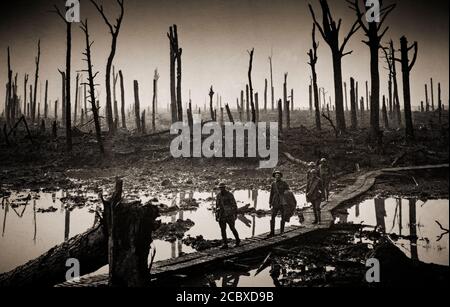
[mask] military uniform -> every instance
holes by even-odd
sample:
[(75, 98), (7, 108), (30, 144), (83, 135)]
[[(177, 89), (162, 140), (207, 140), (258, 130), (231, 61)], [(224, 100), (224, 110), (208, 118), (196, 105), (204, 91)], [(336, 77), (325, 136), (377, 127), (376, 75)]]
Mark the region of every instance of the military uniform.
[(227, 224), (230, 228), (230, 229), (235, 237), (237, 245), (240, 241), (238, 233), (235, 227), (235, 222), (237, 218), (237, 205), (234, 197), (232, 193), (228, 191), (221, 191), (216, 198), (216, 219), (220, 225), (222, 238), (225, 247), (228, 243), (226, 231)]
[(329, 200), (328, 199), (329, 193), (329, 188), (331, 180), (331, 171), (329, 166), (327, 162), (322, 162), (319, 167), (320, 177), (322, 181), (324, 195), (325, 199)]
[(306, 201), (312, 203), (315, 219), (314, 223), (321, 223), (321, 210), (320, 206), (323, 199), (322, 181), (318, 174), (317, 170), (311, 170), (308, 174), (307, 179), (308, 177), (306, 192)]
[(271, 190), (269, 199), (269, 203), (272, 210), (272, 213), (270, 225), (270, 235), (274, 235), (275, 231), (275, 220), (278, 213), (281, 213), (282, 218), (280, 228), (280, 232), (283, 233), (285, 225), (284, 214), (284, 205), (286, 201), (284, 198), (284, 193), (289, 190), (289, 186), (286, 182), (282, 180), (274, 181), (271, 186)]

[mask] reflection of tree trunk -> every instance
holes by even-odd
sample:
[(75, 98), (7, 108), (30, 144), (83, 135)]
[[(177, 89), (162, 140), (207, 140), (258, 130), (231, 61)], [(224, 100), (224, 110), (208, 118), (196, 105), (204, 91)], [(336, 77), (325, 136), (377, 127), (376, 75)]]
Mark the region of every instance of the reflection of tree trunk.
[(383, 228), (382, 229), (384, 233), (386, 229), (385, 220), (386, 215), (385, 206), (385, 199), (380, 199), (382, 198), (378, 199), (375, 199), (375, 205), (376, 223), (378, 224), (375, 224), (381, 228)]
[(417, 233), (416, 206), (416, 200), (414, 199), (409, 199), (409, 218), (410, 238), (411, 260), (418, 260), (417, 241)]
[(255, 237), (256, 233), (256, 218), (254, 214), (252, 217), (252, 237)]
[(33, 205), (33, 221), (34, 229), (33, 242), (36, 243), (37, 232), (37, 228), (36, 211), (36, 200), (34, 200)]
[(70, 212), (68, 208), (66, 208), (65, 211), (65, 220), (64, 241), (67, 241), (69, 239), (70, 229)]
[(360, 210), (359, 205), (358, 203), (355, 207), (355, 216), (357, 219), (360, 215)]
[(2, 233), (2, 237), (3, 237), (5, 233), (6, 225), (7, 214), (9, 210), (9, 203), (10, 202), (6, 201), (5, 211), (4, 215), (3, 224)]
[(402, 201), (403, 200), (399, 199), (397, 201), (399, 205), (399, 234), (401, 237), (402, 233)]

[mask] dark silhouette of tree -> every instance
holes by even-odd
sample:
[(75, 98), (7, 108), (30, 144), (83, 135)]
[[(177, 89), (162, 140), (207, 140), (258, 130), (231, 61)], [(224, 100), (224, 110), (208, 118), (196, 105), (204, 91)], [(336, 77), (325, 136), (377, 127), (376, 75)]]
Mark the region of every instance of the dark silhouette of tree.
[(339, 35), (341, 28), (341, 19), (336, 23), (330, 11), (330, 9), (326, 0), (319, 0), (322, 10), (322, 26), (317, 20), (313, 9), (310, 4), (309, 7), (313, 19), (323, 38), (330, 48), (332, 53), (334, 76), (335, 97), (336, 113), (336, 119), (337, 129), (341, 132), (346, 130), (345, 116), (343, 102), (342, 60), (343, 57), (352, 53), (353, 51), (345, 52), (345, 48), (350, 38), (360, 29), (359, 21), (355, 21), (341, 45), (339, 41)]
[(316, 66), (318, 58), (317, 55), (317, 50), (319, 45), (316, 41), (315, 34), (315, 24), (313, 24), (312, 37), (312, 49), (310, 49), (308, 53), (309, 59), (309, 63), (307, 63), (311, 66), (312, 76), (312, 90), (314, 98), (315, 115), (316, 129), (321, 131), (321, 118), (320, 109), (319, 94), (317, 82), (317, 77)]
[[(85, 34), (86, 48), (84, 54), (86, 58), (84, 59), (87, 63), (87, 67), (86, 71), (88, 75), (88, 85), (89, 87), (88, 91), (91, 105), (91, 109), (93, 116), (95, 128), (97, 141), (99, 148), (100, 153), (103, 155), (104, 153), (104, 148), (102, 139), (100, 122), (99, 118), (98, 109), (96, 104), (95, 91), (95, 78), (99, 72), (93, 73), (93, 67), (91, 55), (91, 46), (94, 44), (90, 42), (88, 24), (87, 20), (83, 22), (81, 28)], [(84, 111), (87, 113), (87, 110)]]
[(102, 5), (98, 5), (95, 0), (90, 0), (102, 17), (105, 23), (108, 27), (112, 38), (111, 46), (111, 50), (107, 60), (106, 71), (105, 75), (106, 97), (106, 114), (109, 132), (110, 134), (114, 134), (115, 130), (115, 126), (113, 116), (112, 104), (111, 81), (111, 72), (114, 58), (116, 53), (117, 41), (121, 26), (124, 14), (124, 0), (116, 0), (120, 7), (120, 14), (116, 21), (115, 25), (112, 24), (106, 16)]
[[(419, 43), (415, 42), (409, 47), (407, 39), (404, 35), (400, 40), (401, 49), (401, 59), (395, 58), (395, 60), (401, 62), (402, 72), (403, 89), (404, 103), (405, 123), (406, 129), (406, 137), (408, 141), (414, 141), (414, 131), (412, 119), (411, 103), (410, 84), (410, 73), (417, 60), (418, 48), (418, 44)], [(414, 54), (411, 62), (409, 61), (408, 52), (414, 48)]]
[[(67, 46), (66, 55), (66, 69), (65, 76), (63, 75), (65, 79), (65, 113), (66, 135), (66, 144), (68, 152), (72, 151), (72, 136), (71, 113), (71, 55), (72, 33), (72, 23), (67, 21), (57, 6), (55, 4), (55, 13), (60, 16), (60, 17), (66, 24), (66, 42)], [(35, 94), (36, 92), (36, 84), (35, 86)]]
[[(169, 32), (167, 35), (169, 39), (170, 43), (170, 70), (171, 92), (172, 121), (182, 121), (183, 119), (182, 94), (181, 96), (182, 69), (182, 59), (181, 59), (183, 50), (179, 46), (178, 33), (177, 29), (177, 25), (173, 25), (173, 27), (170, 27)], [(175, 67), (176, 69), (176, 83), (177, 83), (175, 88)]]
[(41, 56), (40, 41), (39, 39), (38, 44), (38, 51), (37, 55), (35, 59), (36, 68), (35, 72), (35, 76), (34, 91), (33, 100), (31, 103), (31, 118), (33, 123), (34, 123), (36, 119), (36, 115), (37, 95), (37, 87), (39, 76), (40, 54)]
[(363, 42), (368, 45), (370, 52), (371, 90), (370, 117), (370, 137), (371, 141), (377, 141), (379, 136), (380, 126), (379, 122), (380, 104), (380, 87), (379, 64), (379, 50), (381, 47), (381, 40), (389, 28), (387, 26), (383, 31), (382, 28), (387, 17), (390, 13), (395, 8), (395, 4), (383, 7), (382, 1), (379, 2), (380, 6), (379, 19), (373, 17), (373, 21), (367, 21), (367, 26), (363, 19), (366, 14), (361, 11), (358, 0), (347, 0), (351, 7), (355, 12), (360, 26), (369, 40)]

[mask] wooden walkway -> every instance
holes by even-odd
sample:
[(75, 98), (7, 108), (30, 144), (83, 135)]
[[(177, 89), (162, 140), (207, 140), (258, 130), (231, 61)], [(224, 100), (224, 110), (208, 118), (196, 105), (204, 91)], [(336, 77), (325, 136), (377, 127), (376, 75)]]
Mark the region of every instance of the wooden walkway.
[[(305, 222), (303, 226), (292, 226), (286, 229), (286, 233), (271, 238), (267, 238), (267, 233), (251, 238), (243, 240), (241, 246), (224, 250), (216, 248), (185, 255), (181, 257), (157, 262), (153, 264), (152, 273), (152, 277), (161, 277), (176, 274), (182, 274), (204, 268), (205, 266), (223, 262), (225, 260), (257, 251), (267, 250), (301, 236), (322, 229), (328, 229), (333, 223), (333, 218), (332, 211), (344, 203), (367, 192), (375, 183), (377, 176), (391, 172), (395, 172), (415, 170), (426, 170), (449, 168), (449, 164), (433, 165), (414, 167), (394, 168), (384, 169), (368, 172), (357, 177), (354, 183), (337, 194), (333, 195), (328, 202), (323, 204), (322, 215), (322, 224), (313, 226), (312, 221), (312, 209), (305, 210)], [(106, 286), (108, 283), (108, 274), (102, 274), (97, 276), (82, 278), (77, 282), (68, 282), (58, 285), (58, 287), (93, 287)]]

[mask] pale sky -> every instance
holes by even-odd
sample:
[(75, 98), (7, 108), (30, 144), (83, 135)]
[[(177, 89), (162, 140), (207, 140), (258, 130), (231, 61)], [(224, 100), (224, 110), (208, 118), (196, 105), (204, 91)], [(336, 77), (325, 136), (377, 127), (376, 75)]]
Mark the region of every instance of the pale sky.
[[(141, 103), (145, 106), (149, 106), (152, 98), (152, 81), (154, 68), (158, 68), (160, 73), (159, 92), (160, 108), (164, 109), (170, 99), (169, 82), (169, 44), (166, 34), (171, 24), (178, 24), (180, 45), (183, 49), (183, 101), (187, 101), (190, 89), (194, 105), (203, 106), (210, 86), (227, 102), (234, 108), (241, 89), (245, 89), (249, 57), (247, 50), (255, 48), (253, 79), (255, 91), (263, 95), (265, 78), (269, 78), (268, 56), (273, 52), (275, 96), (281, 98), (284, 72), (289, 72), (288, 87), (294, 89), (296, 107), (307, 108), (310, 70), (306, 53), (311, 46), (312, 20), (305, 0), (153, 0), (149, 1), (125, 0), (125, 16), (119, 37), (115, 64), (116, 68), (123, 70), (125, 80), (127, 105), (134, 101), (132, 89), (133, 80), (138, 80), (140, 85)], [(34, 59), (39, 37), (42, 47), (40, 78), (43, 93), (46, 78), (50, 84), (49, 97), (52, 101), (61, 96), (61, 81), (57, 68), (65, 70), (65, 24), (54, 14), (48, 12), (56, 2), (63, 6), (64, 0), (19, 0), (2, 8), (0, 23), (0, 84), (7, 83), (6, 48), (10, 46), (12, 53), (12, 69), (19, 74), (19, 95), (23, 95), (23, 73), (30, 73), (29, 84), (34, 82)], [(443, 103), (448, 103), (449, 65), (449, 43), (448, 0), (409, 1), (401, 0), (386, 22), (390, 27), (383, 42), (393, 39), (398, 48), (400, 36), (406, 35), (410, 42), (417, 40), (419, 44), (419, 56), (411, 75), (412, 104), (417, 107), (424, 98), (424, 83), (433, 77), (435, 81), (435, 95), (437, 101), (437, 83), (442, 82)], [(100, 71), (98, 79), (101, 103), (105, 102), (104, 73), (111, 39), (106, 26), (89, 1), (81, 0), (81, 19), (89, 18), (91, 37), (95, 42), (93, 49), (95, 69)], [(369, 79), (369, 51), (367, 46), (361, 42), (364, 38), (363, 33), (359, 31), (350, 41), (346, 50), (354, 50), (353, 54), (345, 57), (343, 61), (343, 76), (347, 83), (352, 75), (360, 84), (359, 95), (365, 95), (364, 82)], [(334, 96), (331, 54), (328, 46), (317, 32), (319, 43), (318, 73), (319, 85), (325, 87), (329, 95)], [(73, 29), (72, 69), (73, 97), (76, 71), (85, 68), (81, 53), (84, 49), (84, 35), (75, 23)], [(354, 21), (354, 14), (343, 1), (329, 1), (336, 20), (343, 17), (341, 40)], [(111, 18), (116, 18), (118, 11), (117, 2), (97, 0), (104, 3), (105, 9)], [(382, 93), (387, 95), (387, 71), (380, 65)], [(321, 16), (319, 1), (311, 0), (317, 15)], [(5, 86), (0, 86), (0, 95), (5, 96)], [(401, 88), (401, 70), (398, 64), (399, 79)], [(0, 110), (5, 102), (0, 99)]]

